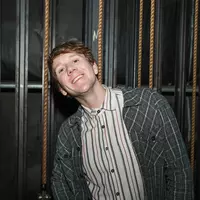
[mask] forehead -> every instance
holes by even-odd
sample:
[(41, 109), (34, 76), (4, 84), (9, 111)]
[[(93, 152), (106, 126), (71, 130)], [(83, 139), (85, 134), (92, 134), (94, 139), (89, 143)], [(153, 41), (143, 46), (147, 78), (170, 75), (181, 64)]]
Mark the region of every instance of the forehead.
[(69, 60), (76, 56), (84, 58), (84, 56), (85, 55), (74, 52), (70, 52), (72, 53), (64, 53), (59, 55), (54, 58), (53, 62), (57, 61), (68, 60)]
[(60, 65), (65, 64), (71, 60), (76, 57), (84, 58), (86, 57), (82, 54), (80, 54), (75, 52), (72, 52), (68, 53), (64, 53), (59, 55), (55, 57), (52, 64), (53, 68), (55, 68)]

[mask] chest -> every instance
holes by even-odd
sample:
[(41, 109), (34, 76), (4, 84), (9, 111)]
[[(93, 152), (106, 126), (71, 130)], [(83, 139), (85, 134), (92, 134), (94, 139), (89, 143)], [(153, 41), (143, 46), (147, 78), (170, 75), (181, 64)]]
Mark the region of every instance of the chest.
[(82, 140), (82, 151), (83, 163), (86, 169), (90, 166), (100, 166), (103, 165), (100, 169), (97, 167), (96, 169), (96, 173), (101, 170), (101, 173), (106, 173), (107, 169), (112, 168), (113, 163), (117, 162), (122, 164), (124, 159), (128, 161), (131, 158), (133, 158), (134, 152), (132, 146), (132, 144), (125, 125), (122, 114), (121, 114), (120, 110), (115, 110), (113, 111), (107, 111), (103, 112), (99, 115), (89, 119), (83, 117), (82, 120), (83, 121), (82, 126), (82, 131), (81, 136)]
[(156, 113), (152, 110), (148, 115), (148, 112), (140, 107), (130, 107), (124, 109), (124, 121), (129, 135), (132, 143), (135, 149), (137, 155), (142, 166), (146, 166), (146, 168), (150, 168), (155, 166), (163, 166), (164, 159), (163, 154), (164, 156), (164, 147), (165, 143), (164, 138), (164, 127), (160, 124), (159, 123), (159, 119), (156, 118)]

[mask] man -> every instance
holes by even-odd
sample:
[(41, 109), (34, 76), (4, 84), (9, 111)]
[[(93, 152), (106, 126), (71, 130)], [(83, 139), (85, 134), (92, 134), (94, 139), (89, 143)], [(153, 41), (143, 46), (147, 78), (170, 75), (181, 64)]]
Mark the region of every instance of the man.
[(52, 188), (54, 199), (58, 200), (71, 199), (82, 200), (89, 199), (93, 199), (154, 200), (187, 200), (192, 199), (192, 174), (186, 149), (173, 112), (165, 98), (154, 91), (149, 89), (126, 89), (122, 87), (112, 89), (100, 84), (96, 76), (98, 73), (98, 68), (90, 49), (84, 46), (81, 42), (75, 41), (69, 41), (56, 47), (50, 54), (49, 61), (50, 70), (60, 92), (64, 95), (68, 95), (73, 97), (81, 104), (77, 112), (68, 118), (62, 125), (59, 132), (58, 138), (52, 178)]

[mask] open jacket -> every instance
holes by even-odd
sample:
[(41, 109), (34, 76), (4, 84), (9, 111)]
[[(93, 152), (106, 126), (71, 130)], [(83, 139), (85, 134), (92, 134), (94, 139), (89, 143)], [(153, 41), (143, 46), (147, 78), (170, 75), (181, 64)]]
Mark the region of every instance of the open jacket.
[[(148, 89), (131, 89), (119, 88), (123, 91), (124, 99), (123, 118), (140, 166), (144, 183), (146, 200), (189, 200), (193, 199), (193, 191), (192, 174), (186, 149), (174, 114), (171, 107), (163, 96), (152, 90)], [(81, 120), (82, 112), (80, 106), (76, 113), (67, 119), (62, 125), (59, 132), (52, 176), (52, 187), (53, 195), (55, 200), (64, 200), (68, 199), (75, 200), (84, 200), (93, 199), (87, 185), (82, 168), (83, 163), (82, 161), (81, 126)]]

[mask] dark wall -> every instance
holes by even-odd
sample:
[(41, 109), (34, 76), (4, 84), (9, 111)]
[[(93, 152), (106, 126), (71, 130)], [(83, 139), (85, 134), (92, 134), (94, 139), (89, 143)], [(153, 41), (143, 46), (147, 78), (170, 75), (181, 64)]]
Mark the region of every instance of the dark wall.
[[(1, 51), (0, 82), (1, 86), (0, 93), (0, 125), (1, 129), (0, 140), (0, 177), (1, 181), (0, 186), (0, 199), (4, 199), (9, 200), (18, 199), (18, 192), (20, 189), (18, 182), (18, 161), (19, 157), (18, 152), (20, 146), (18, 146), (18, 141), (20, 133), (15, 129), (18, 122), (15, 115), (17, 110), (16, 103), (16, 95), (15, 86), (11, 83), (15, 83), (16, 63), (16, 55), (17, 57), (16, 45), (22, 41), (16, 41), (17, 22), (16, 24), (17, 6), (17, 1), (1, 0), (1, 25), (0, 29), (1, 33)], [(24, 199), (35, 200), (40, 191), (41, 179), (42, 124), (42, 87), (33, 88), (42, 83), (42, 69), (43, 47), (43, 26), (44, 8), (43, 1), (39, 0), (29, 0), (28, 23), (28, 88), (31, 84), (33, 87), (29, 89), (27, 99), (27, 125), (25, 121), (24, 123), (27, 127), (27, 132), (25, 134), (27, 138), (27, 142), (25, 146), (26, 156), (26, 168), (24, 172), (26, 185), (25, 184)], [(54, 21), (55, 27), (55, 45), (72, 37), (82, 39), (83, 15), (83, 6), (82, 1), (76, 0), (70, 1), (58, 0), (53, 2), (55, 3), (54, 11), (55, 15)], [(55, 109), (55, 114), (54, 116), (56, 121), (54, 135), (52, 142), (55, 146), (57, 133), (60, 125), (66, 116), (68, 116), (71, 111), (69, 109), (60, 110), (61, 102), (63, 102), (63, 98), (56, 94)], [(47, 163), (52, 165), (52, 158), (51, 161)], [(64, 107), (69, 106), (68, 102)], [(18, 101), (23, 101), (22, 97)], [(19, 12), (25, 12), (23, 9)]]

